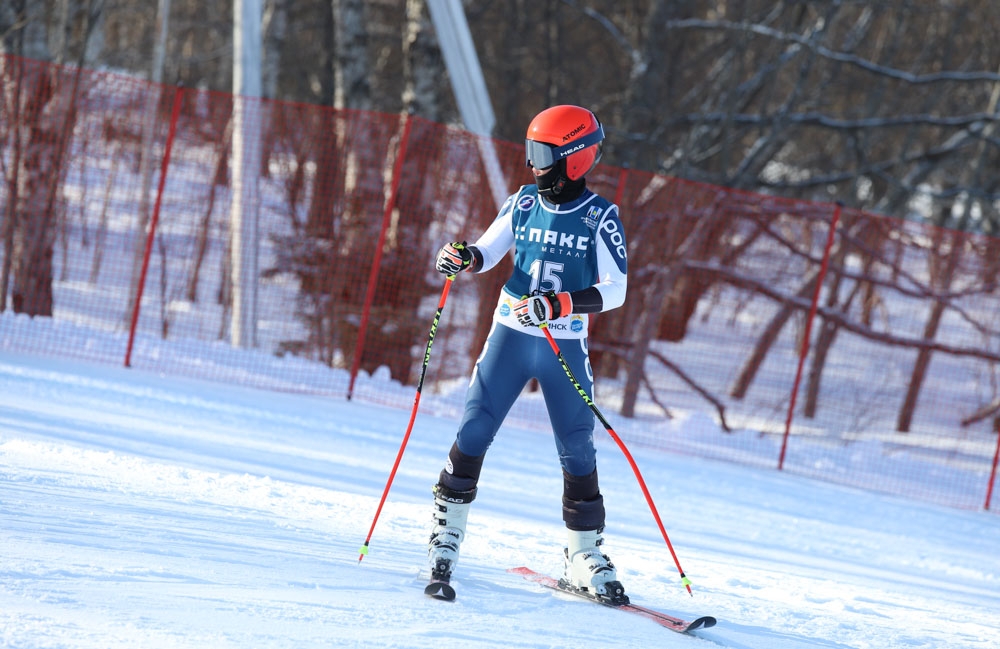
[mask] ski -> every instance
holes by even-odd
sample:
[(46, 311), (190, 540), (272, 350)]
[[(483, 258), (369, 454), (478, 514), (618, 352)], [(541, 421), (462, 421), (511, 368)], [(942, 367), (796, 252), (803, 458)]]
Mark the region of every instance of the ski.
[(691, 621), (687, 621), (656, 610), (631, 603), (622, 605), (616, 605), (598, 598), (588, 592), (574, 589), (549, 576), (537, 572), (527, 567), (510, 568), (508, 572), (521, 575), (526, 579), (551, 589), (574, 595), (587, 600), (620, 610), (636, 614), (653, 621), (666, 628), (681, 633), (687, 633), (696, 629), (713, 627), (716, 623), (716, 619), (711, 616), (703, 616)]
[(436, 599), (447, 601), (454, 601), (456, 597), (456, 592), (447, 580), (432, 579), (424, 589), (425, 594)]

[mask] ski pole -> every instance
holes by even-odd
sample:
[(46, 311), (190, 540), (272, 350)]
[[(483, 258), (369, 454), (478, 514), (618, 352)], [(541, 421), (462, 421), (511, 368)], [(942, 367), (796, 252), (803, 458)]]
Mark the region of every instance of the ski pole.
[(446, 300), (455, 277), (454, 273), (448, 276), (441, 294), (435, 315), (431, 326), (414, 400), (408, 425), (397, 454), (368, 533), (364, 543), (360, 549), (359, 564), (368, 553), (369, 544), (379, 517), (400, 463), (410, 436), (418, 408), (423, 384), (429, 362), (431, 350)]
[(633, 471), (680, 575), (682, 583), (692, 597), (691, 581), (686, 577), (648, 489), (637, 465), (627, 447), (608, 421), (599, 410), (594, 402), (576, 378), (564, 357), (557, 343), (548, 328), (547, 323), (543, 323), (541, 326), (550, 345), (558, 359), (564, 371), (584, 401), (591, 409), (624, 454)]

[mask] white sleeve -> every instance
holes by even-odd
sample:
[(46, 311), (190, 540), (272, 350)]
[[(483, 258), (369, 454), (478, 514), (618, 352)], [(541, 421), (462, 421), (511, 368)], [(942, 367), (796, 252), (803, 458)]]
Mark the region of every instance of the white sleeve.
[(598, 282), (595, 286), (600, 293), (603, 301), (602, 311), (607, 311), (621, 306), (625, 301), (627, 289), (627, 252), (622, 225), (618, 217), (618, 208), (615, 206), (606, 213), (597, 230), (596, 242)]
[(510, 251), (514, 244), (514, 238), (512, 226), (512, 208), (516, 194), (507, 199), (496, 218), (486, 231), (472, 244), (477, 248), (482, 256), (483, 263), (481, 267), (475, 269), (476, 273), (486, 271), (497, 265)]

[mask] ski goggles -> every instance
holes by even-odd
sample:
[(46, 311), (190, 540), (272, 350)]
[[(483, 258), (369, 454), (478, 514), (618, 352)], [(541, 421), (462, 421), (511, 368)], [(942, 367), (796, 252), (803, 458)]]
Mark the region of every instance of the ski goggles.
[(529, 139), (525, 140), (526, 165), (540, 170), (549, 168), (558, 161), (567, 157), (573, 153), (592, 145), (599, 144), (604, 138), (603, 127), (599, 125), (597, 130), (581, 138), (561, 146), (557, 146)]

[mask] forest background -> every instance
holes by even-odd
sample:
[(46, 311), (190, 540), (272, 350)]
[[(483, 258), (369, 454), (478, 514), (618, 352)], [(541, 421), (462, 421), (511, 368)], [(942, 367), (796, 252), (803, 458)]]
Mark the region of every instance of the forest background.
[[(647, 193), (656, 194), (672, 178), (699, 185), (697, 200), (642, 203), (642, 195), (622, 211), (631, 232), (630, 256), (639, 292), (594, 335), (594, 353), (613, 357), (598, 370), (610, 378), (628, 372), (619, 411), (630, 417), (642, 386), (657, 398), (643, 364), (658, 361), (714, 406), (724, 426), (726, 405), (743, 398), (782, 331), (800, 337), (809, 298), (821, 283), (826, 290), (803, 409), (808, 418), (816, 415), (824, 360), (841, 331), (876, 346), (906, 351), (900, 395), (893, 394), (896, 431), (910, 431), (934, 353), (974, 365), (961, 412), (952, 405), (952, 422), (985, 422), (1000, 412), (997, 288), (999, 272), (996, 127), (1000, 94), (1000, 6), (988, 0), (794, 1), (495, 1), (463, 3), (496, 114), (495, 139), (518, 144), (531, 117), (547, 104), (574, 103), (592, 107), (606, 127), (605, 162), (645, 175)], [(455, 131), (462, 126), (425, 1), (331, 0), (326, 2), (267, 0), (263, 6), (263, 97), (284, 104), (414, 117)], [(233, 6), (228, 2), (89, 0), (13, 0), (0, 6), (1, 53), (72, 69), (109, 71), (198, 92), (227, 93), (233, 88)], [(3, 259), (0, 310), (51, 315), (54, 248), (65, 204), (53, 188), (65, 181), (65, 133), (74, 130), (73, 100), (56, 102), (74, 76), (32, 77), (33, 89), (7, 67), (2, 119), (4, 152)], [(346, 263), (367, 269), (377, 220), (347, 210), (331, 214), (331, 196), (316, 188), (301, 210), (302, 229), (275, 256), (291, 263), (271, 271), (296, 273), (308, 340), (292, 351), (334, 365), (350, 360), (362, 294), (338, 295), (325, 280)], [(742, 308), (755, 299), (773, 305), (769, 318), (755, 323), (754, 339), (726, 362), (740, 371), (705, 380), (670, 362), (655, 341), (682, 342), (700, 305), (711, 304), (724, 290), (738, 292), (728, 316), (738, 323)], [(395, 379), (413, 381), (413, 357), (427, 331), (418, 307), (435, 289), (401, 263), (389, 275), (414, 290), (377, 327), (390, 332), (361, 361), (368, 372), (388, 364)], [(828, 277), (819, 275), (818, 247), (829, 225), (833, 201), (845, 207)], [(336, 146), (310, 153), (318, 180), (336, 173)], [(314, 253), (338, 236), (344, 246), (312, 267), (302, 252)], [(423, 204), (400, 222), (419, 234), (430, 214)], [(907, 301), (905, 323), (888, 306), (887, 293)], [(964, 327), (963, 338), (947, 340), (943, 331), (952, 320)], [(482, 329), (464, 351), (469, 364), (481, 346)], [(380, 184), (389, 156), (378, 154), (373, 170)], [(790, 218), (789, 203), (767, 203), (766, 196), (802, 202)], [(214, 126), (215, 147), (224, 148), (226, 128)], [(104, 133), (108, 140), (139, 140), (139, 134)], [(221, 152), (213, 176), (225, 178), (226, 154)], [(764, 276), (752, 262), (766, 258), (774, 274)], [(485, 184), (458, 188), (488, 199)], [(783, 408), (785, 395), (770, 404), (772, 416)], [(382, 185), (369, 192), (382, 206)], [(476, 209), (479, 226), (489, 210)], [(214, 187), (211, 166), (203, 180)], [(456, 364), (453, 379), (469, 369)]]
[[(497, 118), (495, 138), (518, 143), (531, 116), (547, 105), (572, 102), (593, 108), (609, 133), (605, 156), (615, 164), (730, 187), (813, 200), (839, 200), (851, 207), (902, 217), (929, 217), (944, 226), (994, 233), (999, 229), (996, 125), (1000, 90), (1000, 5), (990, 0), (545, 0), (484, 0), (463, 2)], [(353, 109), (412, 113), (437, 123), (458, 123), (459, 116), (424, 0), (264, 0), (262, 94), (267, 98)], [(95, 69), (114, 69), (185, 87), (227, 91), (232, 90), (233, 3), (186, 0), (11, 0), (0, 5), (0, 48), (7, 53)], [(165, 27), (161, 53), (156, 51), (159, 30)]]

